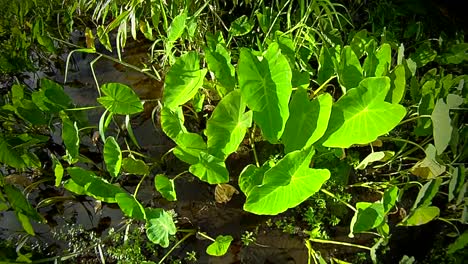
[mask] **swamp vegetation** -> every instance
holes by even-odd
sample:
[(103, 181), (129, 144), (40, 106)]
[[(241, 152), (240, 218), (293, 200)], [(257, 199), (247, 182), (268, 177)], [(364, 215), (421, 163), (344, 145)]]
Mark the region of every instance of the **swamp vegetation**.
[(468, 47), (462, 1), (378, 0), (374, 1), (292, 0), (257, 1), (189, 0), (50, 0), (0, 0), (0, 263), (461, 263), (468, 258), (468, 201), (467, 197), (468, 129)]

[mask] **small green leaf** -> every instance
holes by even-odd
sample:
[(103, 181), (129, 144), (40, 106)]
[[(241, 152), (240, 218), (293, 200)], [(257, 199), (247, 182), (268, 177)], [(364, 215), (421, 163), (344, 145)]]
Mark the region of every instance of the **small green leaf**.
[(207, 69), (200, 69), (199, 62), (199, 57), (197, 53), (193, 51), (191, 51), (178, 58), (167, 74), (165, 80), (164, 92), (163, 97), (164, 106), (173, 111), (176, 111), (177, 107), (186, 103), (197, 93), (198, 89), (202, 86), (204, 78), (207, 72)]
[(16, 213), (20, 213), (29, 218), (41, 223), (46, 222), (44, 218), (38, 213), (19, 189), (13, 185), (9, 184), (5, 184), (3, 187), (3, 190), (11, 207)]
[(285, 145), (285, 153), (310, 147), (314, 143), (323, 136), (327, 129), (332, 107), (332, 97), (328, 93), (321, 95), (312, 101), (309, 101), (307, 92), (303, 89), (298, 89), (293, 96), (289, 106), (290, 115), (285, 127), (282, 137), (283, 144)]
[(172, 179), (168, 179), (165, 175), (161, 174), (159, 174), (155, 176), (155, 187), (157, 191), (159, 191), (164, 198), (169, 201), (176, 201), (177, 199), (176, 193), (175, 191), (174, 180)]
[(105, 96), (103, 96), (97, 99), (99, 103), (103, 105), (110, 113), (114, 114), (129, 115), (141, 112), (143, 111), (143, 105), (136, 93), (128, 86), (120, 83), (107, 83), (101, 86), (101, 90)]
[(449, 113), (450, 108), (444, 101), (441, 97), (437, 102), (431, 115), (432, 122), (433, 126), (433, 133), (435, 146), (438, 154), (441, 155), (448, 145), (450, 141), (453, 128), (452, 129), (451, 120)]
[(55, 156), (56, 155), (51, 154), (53, 164), (52, 165), (54, 171), (55, 179), (55, 187), (59, 187), (62, 181), (64, 170), (64, 169), (61, 163)]
[(464, 249), (468, 244), (468, 230), (465, 231), (465, 232), (456, 239), (456, 241), (449, 245), (447, 251), (448, 254), (452, 254), (461, 249)]
[(0, 138), (0, 162), (4, 164), (18, 169), (23, 168), (26, 166), (26, 165), (21, 157), (21, 155), (5, 140), (1, 137)]
[(446, 168), (445, 166), (438, 163), (436, 159), (436, 148), (431, 144), (429, 144), (426, 149), (425, 154), (426, 152), (426, 157), (421, 161), (417, 162), (410, 170), (411, 173), (422, 178), (427, 179), (431, 179), (435, 178), (445, 172)]
[(432, 202), (432, 200), (438, 192), (440, 186), (442, 182), (442, 178), (437, 178), (426, 183), (420, 190), (413, 206), (412, 209), (413, 210), (419, 207), (425, 207), (429, 206)]
[(169, 235), (175, 235), (177, 230), (172, 217), (169, 213), (162, 209), (158, 208), (156, 209), (146, 209), (146, 232), (148, 239), (152, 242), (160, 245), (166, 249), (169, 245)]
[(383, 196), (382, 202), (384, 207), (384, 213), (387, 214), (389, 213), (391, 209), (395, 206), (397, 199), (398, 199), (399, 191), (398, 187), (394, 186), (393, 186), (388, 189), (385, 192)]
[(220, 235), (218, 236), (217, 236), (214, 242), (207, 247), (206, 252), (208, 254), (212, 256), (222, 256), (226, 253), (229, 248), (232, 241), (233, 241), (233, 237), (229, 235), (225, 236)]
[(205, 56), (208, 66), (209, 70), (214, 73), (217, 82), (224, 88), (223, 90), (222, 97), (228, 93), (234, 89), (236, 83), (235, 76), (235, 69), (231, 63), (231, 59), (229, 50), (225, 47), (224, 41), (220, 32), (217, 32), (216, 36), (212, 36), (211, 34), (207, 34), (206, 38), (209, 45), (204, 49)]
[[(320, 189), (322, 185), (330, 176), (330, 172), (325, 169), (311, 169), (309, 166), (314, 151), (311, 148), (300, 151), (294, 151), (289, 153), (273, 167), (266, 171), (263, 177), (262, 185), (257, 185), (252, 188), (248, 194), (247, 199), (244, 205), (244, 210), (261, 215), (276, 215), (298, 205)], [(242, 177), (252, 177), (252, 175), (245, 175)]]
[(380, 151), (378, 152), (373, 152), (371, 153), (358, 164), (356, 168), (357, 169), (363, 170), (364, 169), (371, 163), (378, 161), (385, 161), (389, 159), (394, 156), (394, 152), (392, 151)]
[(274, 42), (269, 47), (267, 51), (265, 52), (261, 61), (249, 50), (245, 48), (241, 49), (238, 67), (238, 74), (239, 84), (243, 98), (250, 109), (254, 111), (253, 118), (262, 130), (263, 135), (269, 142), (274, 143), (281, 137), (287, 120), (289, 116), (288, 104), (292, 89), (291, 81), (292, 75), (289, 64), (285, 56), (281, 54), (278, 44)]
[(130, 174), (141, 175), (148, 175), (149, 173), (149, 168), (147, 164), (143, 161), (139, 159), (135, 159), (134, 157), (128, 157), (123, 159), (122, 164), (122, 169), (126, 172)]
[(229, 182), (229, 173), (225, 165), (223, 160), (204, 152), (199, 152), (199, 162), (190, 166), (189, 170), (192, 174), (196, 176), (202, 180), (211, 184), (225, 183)]
[(259, 186), (262, 184), (264, 175), (266, 171), (270, 169), (272, 164), (271, 163), (267, 161), (262, 167), (258, 167), (254, 165), (250, 164), (244, 168), (239, 177), (239, 186), (242, 192), (247, 196), (249, 196), (250, 192), (255, 186)]
[(172, 42), (176, 41), (177, 39), (181, 37), (185, 29), (185, 24), (187, 17), (187, 12), (185, 9), (184, 11), (175, 17), (172, 21), (170, 26), (167, 31), (167, 41)]
[(363, 68), (364, 76), (369, 77), (380, 77), (385, 75), (388, 71), (390, 67), (391, 63), (391, 48), (388, 43), (384, 43), (378, 50), (369, 54), (364, 62)]
[(224, 160), (229, 155), (237, 150), (244, 138), (247, 128), (251, 126), (252, 120), (252, 111), (245, 113), (246, 105), (243, 99), (239, 90), (235, 90), (231, 92), (220, 101), (207, 122), (205, 133), (207, 137), (207, 142), (208, 152), (213, 155)]
[(136, 200), (134, 196), (132, 196), (127, 193), (121, 192), (123, 193), (117, 193), (115, 197), (115, 199), (121, 209), (126, 216), (139, 220), (143, 220), (146, 219), (145, 210), (141, 204)]
[(359, 202), (355, 205), (357, 210), (354, 215), (350, 225), (350, 237), (353, 237), (353, 234), (361, 232), (370, 230), (379, 226), (383, 222), (385, 214), (384, 209), (384, 205), (379, 202), (372, 203), (364, 202)]
[(323, 145), (327, 147), (333, 147), (348, 148), (354, 144), (366, 144), (375, 141), (377, 137), (391, 131), (403, 118), (406, 114), (406, 109), (402, 106), (398, 104), (392, 104), (384, 101), (387, 93), (390, 87), (390, 79), (387, 77), (374, 77), (367, 78), (361, 82), (357, 88), (350, 90), (335, 103), (333, 107), (328, 127)]
[(57, 113), (70, 107), (72, 103), (71, 98), (64, 92), (63, 87), (53, 81), (46, 79), (41, 79), (41, 86), (40, 90), (32, 93), (32, 100), (42, 111), (49, 112)]
[(78, 128), (75, 121), (73, 124), (68, 117), (63, 111), (60, 115), (62, 119), (62, 138), (67, 150), (67, 156), (69, 156), (69, 158), (67, 158), (70, 163), (73, 163), (77, 161), (79, 156), (79, 144), (80, 140), (79, 137)]
[(118, 176), (121, 168), (122, 162), (122, 155), (120, 147), (116, 141), (114, 137), (110, 136), (106, 139), (104, 147), (104, 159), (106, 166), (107, 170), (110, 174), (111, 176), (116, 177)]
[(440, 210), (438, 207), (434, 206), (429, 206), (427, 207), (420, 207), (415, 210), (403, 221), (399, 224), (397, 225), (410, 226), (416, 226), (423, 225), (431, 221), (437, 217), (439, 216)]
[(246, 15), (242, 15), (242, 16), (233, 21), (229, 29), (229, 32), (231, 36), (240, 36), (248, 34), (252, 29), (253, 29), (254, 25), (249, 19)]
[(170, 138), (175, 141), (178, 135), (182, 133), (187, 133), (187, 131), (184, 125), (184, 117), (182, 109), (182, 107), (177, 107), (174, 111), (170, 110), (166, 107), (163, 107), (161, 111), (161, 126), (164, 133)]
[(30, 235), (34, 236), (35, 234), (34, 230), (28, 217), (29, 216), (27, 216), (20, 212), (16, 212), (16, 215), (24, 230)]

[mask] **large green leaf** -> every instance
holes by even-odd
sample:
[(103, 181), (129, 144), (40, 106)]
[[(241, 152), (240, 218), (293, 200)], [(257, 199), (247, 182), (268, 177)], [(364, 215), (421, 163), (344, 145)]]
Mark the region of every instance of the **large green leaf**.
[(373, 203), (363, 202), (358, 202), (356, 205), (356, 211), (350, 224), (350, 237), (352, 237), (354, 233), (358, 233), (372, 229), (378, 226), (383, 222), (385, 214), (384, 207), (383, 203), (377, 202)]
[(214, 73), (217, 82), (224, 88), (222, 94), (223, 96), (234, 89), (236, 83), (235, 76), (235, 69), (231, 63), (231, 59), (229, 50), (225, 47), (224, 41), (220, 32), (217, 32), (216, 36), (213, 36), (210, 34), (207, 35), (207, 46), (204, 50), (205, 56), (208, 66), (209, 70)]
[(207, 136), (207, 145), (209, 153), (219, 158), (225, 159), (230, 154), (236, 151), (239, 145), (244, 138), (247, 128), (251, 126), (252, 118), (252, 111), (245, 113), (246, 105), (239, 90), (234, 90), (222, 99), (218, 104), (211, 117), (207, 122), (207, 127), (204, 134)]
[(175, 191), (174, 180), (172, 179), (168, 179), (165, 175), (161, 174), (159, 174), (155, 176), (155, 188), (156, 188), (158, 192), (160, 192), (163, 197), (169, 201), (176, 201), (177, 199), (176, 193)]
[[(253, 187), (248, 194), (246, 201), (244, 205), (244, 210), (257, 214), (264, 215), (276, 215), (298, 205), (320, 189), (322, 185), (330, 176), (330, 172), (325, 169), (313, 169), (309, 168), (310, 161), (315, 151), (310, 148), (300, 151), (290, 152), (273, 167), (264, 173), (262, 185), (258, 185)], [(252, 177), (255, 175), (245, 175), (243, 177)]]
[(229, 235), (227, 236), (223, 236), (221, 235), (216, 237), (215, 241), (207, 247), (206, 252), (208, 254), (212, 256), (222, 256), (226, 253), (229, 248), (230, 245), (233, 240), (233, 237)]
[(145, 211), (142, 205), (132, 196), (127, 193), (121, 192), (123, 193), (117, 193), (115, 197), (115, 199), (117, 202), (119, 206), (126, 216), (139, 220), (143, 220), (146, 219)]
[(192, 174), (196, 176), (202, 180), (211, 184), (225, 183), (229, 181), (229, 173), (227, 169), (223, 160), (214, 156), (204, 152), (199, 152), (199, 162), (190, 166), (189, 170)]
[(172, 217), (169, 213), (162, 209), (158, 208), (156, 209), (146, 209), (146, 220), (147, 218), (146, 227), (146, 232), (148, 239), (152, 242), (160, 245), (166, 249), (169, 245), (169, 236), (175, 234), (177, 230)]
[(179, 57), (166, 75), (163, 98), (164, 106), (173, 111), (176, 111), (177, 107), (184, 104), (192, 98), (197, 93), (198, 89), (202, 86), (204, 78), (207, 72), (207, 69), (200, 69), (199, 63), (199, 57), (197, 53), (193, 51), (191, 51)]
[(321, 138), (327, 129), (332, 107), (332, 98), (328, 93), (321, 95), (312, 101), (309, 101), (307, 92), (303, 89), (298, 89), (293, 96), (289, 106), (290, 115), (285, 127), (282, 137), (282, 141), (285, 146), (285, 152), (288, 153), (295, 150), (299, 150), (303, 148), (307, 148)]
[(101, 86), (101, 92), (105, 95), (97, 99), (110, 113), (115, 114), (128, 115), (138, 113), (143, 111), (143, 105), (140, 99), (132, 89), (126, 85), (119, 83), (107, 83)]
[(241, 49), (240, 57), (238, 65), (238, 74), (239, 84), (242, 94), (249, 108), (254, 111), (253, 119), (259, 125), (266, 139), (272, 143), (274, 143), (281, 137), (287, 120), (289, 116), (288, 104), (292, 89), (291, 82), (292, 75), (290, 67), (286, 58), (281, 52), (277, 43), (272, 43), (264, 54), (261, 61), (247, 49)]
[(122, 162), (122, 153), (119, 145), (116, 141), (114, 137), (110, 136), (106, 139), (104, 147), (104, 159), (106, 166), (107, 170), (110, 174), (111, 176), (116, 177), (118, 176), (121, 168)]
[(351, 90), (337, 101), (333, 107), (328, 128), (323, 145), (329, 147), (336, 147), (347, 148), (354, 144), (366, 144), (374, 141), (379, 136), (389, 132), (402, 120), (406, 113), (406, 109), (402, 106), (398, 104), (392, 104), (384, 101), (387, 93), (390, 87), (390, 79), (387, 77), (375, 77), (371, 78), (367, 78), (361, 82), (357, 88)]
[(340, 84), (345, 87), (345, 91), (357, 87), (359, 83), (363, 78), (363, 70), (359, 61), (359, 60), (353, 50), (350, 46), (345, 46), (342, 51), (340, 64), (338, 73)]
[(451, 124), (451, 119), (449, 113), (450, 109), (448, 105), (444, 101), (441, 97), (437, 102), (431, 115), (433, 127), (434, 144), (439, 155), (443, 153), (450, 141), (452, 133), (453, 128)]
[(193, 133), (182, 133), (176, 138), (176, 142), (178, 145), (173, 152), (176, 157), (183, 161), (192, 165), (199, 162), (199, 153), (206, 152), (207, 146), (203, 139), (199, 134)]
[(182, 107), (177, 107), (174, 111), (170, 110), (166, 107), (163, 107), (161, 111), (161, 126), (163, 131), (167, 136), (175, 141), (178, 135), (182, 133), (186, 133), (187, 131), (184, 125), (184, 117), (182, 109)]
[[(72, 179), (68, 180), (73, 182), (69, 185), (73, 188), (69, 191), (78, 191), (78, 194), (82, 194), (84, 193), (99, 200), (110, 203), (115, 203), (117, 202), (115, 198), (118, 193), (126, 193), (120, 187), (113, 185), (109, 183), (105, 180), (97, 176), (93, 173), (84, 169), (77, 167), (70, 167), (66, 169)], [(77, 185), (83, 188), (83, 189), (76, 188)], [(66, 184), (63, 185), (68, 189)]]

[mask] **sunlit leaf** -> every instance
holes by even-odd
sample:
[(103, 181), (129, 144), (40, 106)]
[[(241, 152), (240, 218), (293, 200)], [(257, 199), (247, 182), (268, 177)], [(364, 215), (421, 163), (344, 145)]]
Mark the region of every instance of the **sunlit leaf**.
[(222, 256), (226, 253), (229, 248), (230, 245), (233, 240), (233, 237), (229, 235), (225, 236), (220, 235), (216, 237), (215, 241), (208, 246), (206, 250), (206, 253), (212, 256)]
[(196, 176), (202, 180), (211, 184), (225, 183), (229, 181), (229, 173), (225, 165), (223, 160), (204, 152), (199, 152), (199, 162), (190, 166), (189, 170), (192, 174)]
[(371, 153), (358, 164), (356, 168), (357, 169), (363, 170), (364, 169), (371, 163), (378, 161), (385, 161), (394, 156), (394, 152), (390, 151), (380, 151), (376, 152), (373, 152)]
[(398, 199), (399, 191), (398, 187), (394, 186), (393, 186), (388, 189), (385, 192), (383, 196), (382, 202), (384, 207), (384, 210), (385, 214), (389, 213), (391, 209), (395, 206), (397, 199)]
[[(257, 185), (252, 188), (248, 194), (247, 199), (244, 205), (244, 210), (257, 214), (266, 215), (276, 215), (298, 205), (320, 189), (322, 185), (330, 176), (330, 172), (325, 169), (312, 169), (308, 167), (314, 152), (311, 148), (300, 151), (294, 151), (289, 153), (273, 167), (265, 172), (263, 178), (262, 185)], [(253, 175), (245, 175), (242, 177), (250, 177)]]
[(215, 37), (210, 34), (206, 35), (208, 45), (204, 50), (206, 60), (208, 65), (208, 69), (213, 72), (216, 78), (217, 82), (223, 86), (224, 90), (223, 96), (225, 95), (234, 89), (236, 83), (235, 76), (235, 70), (231, 62), (230, 52), (226, 47), (222, 38), (222, 34), (218, 31)]
[(370, 230), (377, 227), (383, 222), (385, 214), (384, 209), (384, 205), (379, 202), (372, 203), (364, 202), (358, 202), (356, 205), (356, 211), (350, 224), (350, 237), (353, 237), (353, 234), (361, 232)]
[(213, 155), (219, 158), (224, 159), (231, 153), (235, 152), (244, 138), (247, 128), (251, 126), (252, 118), (252, 111), (245, 113), (246, 105), (239, 90), (234, 90), (222, 99), (218, 104), (207, 123), (205, 133), (208, 139), (207, 142), (208, 152)]
[(35, 234), (34, 230), (28, 217), (29, 216), (27, 216), (20, 212), (16, 212), (16, 215), (24, 230), (30, 235), (34, 236)]
[(68, 156), (69, 156), (68, 161), (72, 163), (76, 162), (78, 158), (79, 154), (79, 144), (80, 140), (79, 137), (78, 128), (75, 121), (73, 123), (63, 111), (60, 115), (62, 119), (62, 139), (64, 144), (65, 144)]
[(165, 175), (161, 174), (159, 174), (155, 176), (155, 187), (157, 191), (161, 193), (161, 194), (166, 200), (171, 201), (176, 201), (177, 199), (176, 193), (175, 191), (174, 180), (170, 179), (168, 179)]
[(52, 154), (52, 156), (51, 154), (53, 164), (52, 165), (54, 171), (55, 181), (55, 187), (59, 187), (62, 181), (63, 176), (64, 172), (64, 169), (60, 161)]
[(119, 83), (107, 83), (101, 86), (101, 92), (105, 95), (97, 99), (108, 111), (114, 114), (129, 115), (141, 112), (143, 111), (143, 105), (139, 98), (136, 94), (131, 88), (126, 85)]
[(178, 145), (173, 152), (176, 157), (183, 161), (192, 165), (199, 162), (199, 153), (206, 152), (207, 146), (203, 139), (199, 134), (193, 133), (182, 133), (176, 137), (176, 142)]
[(32, 100), (42, 111), (58, 113), (59, 111), (64, 110), (70, 107), (72, 102), (71, 98), (64, 92), (63, 87), (53, 81), (43, 78), (45, 79), (41, 79), (41, 88), (37, 91), (32, 93)]
[(392, 104), (384, 101), (387, 93), (390, 87), (390, 79), (387, 77), (375, 77), (369, 78), (362, 81), (357, 88), (350, 90), (335, 103), (333, 107), (328, 127), (323, 145), (329, 147), (336, 147), (347, 148), (354, 144), (366, 144), (375, 141), (379, 136), (389, 132), (402, 120), (406, 113), (406, 109), (402, 106), (398, 104)]
[(185, 29), (185, 24), (187, 17), (187, 12), (185, 9), (184, 11), (175, 17), (172, 21), (170, 26), (167, 31), (167, 41), (172, 42), (176, 41), (179, 37), (180, 38)]
[(380, 77), (386, 74), (390, 68), (391, 62), (391, 46), (387, 43), (385, 43), (381, 46), (374, 52), (369, 53), (367, 57), (364, 62), (363, 67), (364, 76), (369, 77)]
[(285, 127), (282, 137), (282, 141), (285, 146), (285, 152), (288, 153), (292, 151), (310, 147), (314, 143), (323, 136), (328, 126), (328, 123), (332, 107), (332, 97), (327, 93), (322, 95), (311, 101), (309, 101), (307, 92), (303, 89), (298, 89), (293, 96), (289, 106), (290, 115)]
[(432, 200), (438, 192), (442, 181), (441, 177), (436, 179), (432, 180), (423, 185), (423, 186), (420, 190), (412, 208), (412, 210), (417, 208), (418, 207), (425, 207), (429, 206), (432, 202)]
[(104, 147), (104, 159), (106, 166), (107, 170), (110, 174), (111, 176), (116, 177), (118, 176), (121, 168), (122, 162), (122, 155), (119, 144), (116, 141), (114, 137), (110, 136), (106, 139)]
[(262, 184), (264, 175), (266, 171), (270, 169), (272, 164), (268, 162), (265, 163), (265, 164), (260, 167), (250, 164), (244, 168), (239, 177), (239, 186), (242, 192), (247, 196), (249, 196), (250, 191), (256, 186), (260, 186)]
[(282, 134), (287, 120), (289, 116), (288, 104), (292, 89), (291, 82), (292, 73), (286, 58), (281, 52), (277, 43), (272, 43), (264, 54), (261, 61), (249, 50), (245, 48), (241, 50), (238, 66), (238, 73), (239, 85), (242, 93), (242, 97), (246, 102), (248, 107), (254, 111), (253, 118), (255, 122), (259, 125), (265, 138), (272, 143), (276, 142)]
[(197, 53), (193, 51), (191, 51), (178, 58), (167, 74), (165, 80), (164, 92), (163, 97), (164, 107), (167, 107), (169, 110), (176, 111), (177, 107), (186, 103), (197, 93), (198, 89), (202, 86), (204, 78), (207, 72), (207, 69), (200, 69), (199, 62), (199, 57)]
[(420, 207), (416, 209), (403, 221), (399, 224), (397, 225), (410, 226), (417, 226), (425, 224), (431, 221), (437, 217), (439, 216), (440, 210), (438, 207), (434, 206), (429, 206), (427, 207)]
[(406, 90), (406, 86), (405, 67), (402, 65), (397, 65), (390, 74), (391, 82), (391, 86), (386, 98), (386, 101), (396, 104), (400, 102), (404, 97), (405, 92)]
[(167, 107), (163, 107), (161, 111), (161, 126), (163, 130), (163, 131), (167, 136), (175, 141), (178, 135), (182, 133), (186, 133), (187, 131), (184, 125), (184, 117), (182, 109), (182, 107), (177, 107), (174, 111), (170, 110)]
[(426, 149), (425, 154), (426, 152), (426, 157), (421, 161), (417, 162), (409, 171), (414, 175), (421, 177), (425, 179), (431, 179), (435, 178), (445, 172), (446, 168), (445, 166), (438, 163), (436, 159), (436, 148), (431, 144), (429, 144)]
[(169, 213), (162, 209), (158, 208), (156, 209), (146, 209), (146, 233), (149, 240), (154, 243), (158, 244), (166, 249), (169, 245), (169, 236), (175, 234), (177, 230), (172, 217)]
[(127, 193), (121, 192), (123, 193), (118, 193), (116, 194), (115, 199), (124, 214), (129, 217), (139, 220), (143, 220), (146, 219), (145, 211), (142, 205), (132, 196)]

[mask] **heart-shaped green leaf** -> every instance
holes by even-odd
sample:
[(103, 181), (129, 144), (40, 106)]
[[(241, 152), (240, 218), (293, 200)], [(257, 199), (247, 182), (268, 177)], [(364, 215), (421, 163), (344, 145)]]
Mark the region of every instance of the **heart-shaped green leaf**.
[(133, 157), (128, 157), (123, 159), (122, 164), (122, 169), (126, 172), (130, 174), (141, 175), (148, 175), (149, 173), (149, 168), (147, 164), (143, 161), (138, 159), (136, 159)]
[(437, 217), (438, 217), (440, 213), (440, 209), (438, 207), (434, 206), (430, 206), (426, 207), (420, 207), (416, 209), (403, 221), (399, 224), (397, 225), (410, 226), (416, 226), (423, 225), (431, 221)]
[(292, 75), (290, 67), (286, 58), (281, 52), (277, 43), (272, 43), (264, 54), (261, 61), (248, 49), (241, 49), (240, 57), (238, 65), (238, 73), (239, 85), (242, 93), (242, 97), (246, 102), (248, 107), (254, 111), (253, 119), (260, 127), (266, 139), (272, 143), (274, 143), (281, 137), (287, 120), (289, 116), (288, 104), (292, 89), (291, 82)]
[(162, 209), (158, 208), (156, 209), (146, 209), (146, 220), (147, 218), (146, 227), (146, 232), (148, 239), (152, 242), (160, 245), (166, 249), (169, 245), (169, 236), (175, 234), (177, 230), (172, 217), (169, 213)]
[(116, 200), (119, 206), (126, 216), (139, 220), (143, 220), (146, 219), (145, 212), (145, 211), (142, 205), (132, 196), (127, 193), (117, 193), (115, 197)]
[(251, 126), (252, 118), (252, 111), (245, 113), (246, 105), (242, 98), (239, 90), (234, 90), (222, 99), (218, 104), (211, 117), (207, 122), (207, 126), (205, 133), (208, 139), (207, 142), (208, 152), (217, 157), (224, 159), (230, 154), (236, 151), (239, 145), (244, 138), (247, 128)]
[(175, 191), (174, 180), (170, 179), (168, 179), (165, 175), (161, 174), (159, 174), (155, 176), (155, 188), (160, 192), (163, 197), (169, 201), (176, 201), (177, 199), (176, 193)]
[(108, 83), (101, 86), (101, 92), (105, 95), (97, 99), (110, 113), (115, 114), (128, 115), (138, 113), (143, 111), (143, 105), (139, 98), (136, 94), (131, 88), (126, 85), (119, 83)]
[(165, 80), (164, 92), (163, 97), (164, 107), (167, 107), (169, 110), (176, 111), (177, 107), (186, 103), (197, 93), (198, 89), (202, 86), (204, 78), (207, 72), (207, 69), (200, 69), (199, 63), (199, 57), (197, 53), (193, 51), (191, 51), (178, 58), (167, 74)]
[(369, 78), (362, 81), (357, 88), (350, 90), (336, 102), (332, 109), (331, 115), (328, 128), (323, 145), (329, 147), (334, 147), (347, 148), (354, 144), (366, 144), (374, 141), (379, 136), (389, 132), (402, 120), (406, 113), (406, 109), (402, 106), (397, 104), (392, 104), (384, 101), (387, 93), (390, 87), (390, 79), (387, 77), (375, 77)]
[(199, 134), (193, 133), (182, 133), (177, 136), (176, 141), (178, 145), (173, 152), (176, 157), (185, 162), (192, 165), (199, 162), (199, 153), (206, 152), (207, 146), (203, 139)]
[(182, 133), (186, 133), (187, 131), (184, 125), (184, 117), (182, 109), (182, 107), (178, 107), (173, 111), (167, 108), (168, 107), (163, 107), (161, 111), (161, 126), (164, 133), (170, 138), (175, 141), (178, 135)]
[[(252, 187), (248, 194), (246, 202), (244, 205), (244, 210), (257, 214), (264, 215), (276, 215), (298, 205), (320, 189), (322, 185), (330, 176), (330, 172), (325, 169), (312, 169), (308, 167), (314, 152), (311, 148), (300, 151), (294, 151), (289, 153), (273, 167), (264, 173), (262, 185)], [(248, 175), (244, 172), (242, 177), (254, 177), (254, 175)]]
[(383, 222), (385, 214), (384, 209), (384, 205), (379, 202), (372, 203), (364, 202), (358, 202), (356, 205), (356, 211), (350, 224), (350, 237), (353, 237), (353, 234), (365, 231), (370, 230), (378, 226)]
[(229, 235), (227, 236), (223, 236), (221, 235), (216, 237), (215, 241), (207, 247), (206, 252), (208, 254), (212, 256), (222, 256), (226, 253), (229, 248), (230, 245), (233, 240), (233, 237)]

